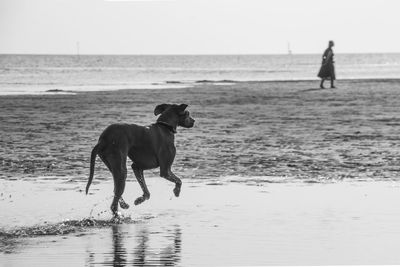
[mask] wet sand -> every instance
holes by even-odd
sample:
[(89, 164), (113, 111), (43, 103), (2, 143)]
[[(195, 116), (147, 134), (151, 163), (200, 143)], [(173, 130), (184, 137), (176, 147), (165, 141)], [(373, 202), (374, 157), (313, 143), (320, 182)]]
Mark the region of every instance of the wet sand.
[[(356, 80), (338, 82), (339, 89), (317, 89), (316, 81), (230, 83), (226, 81), (218, 84), (203, 82), (192, 88), (160, 90), (131, 90), (25, 96), (0, 96), (0, 135), (0, 265), (8, 266), (99, 265), (173, 265), (184, 266), (207, 265), (321, 265), (344, 264), (400, 264), (398, 251), (400, 236), (398, 228), (400, 217), (399, 203), (400, 141), (400, 118), (398, 110), (400, 84), (398, 80)], [(136, 123), (144, 125), (154, 122), (153, 108), (159, 103), (189, 103), (189, 109), (196, 120), (195, 129), (179, 129), (176, 139), (177, 153), (173, 170), (182, 178), (184, 185), (181, 198), (173, 198), (172, 185), (158, 176), (158, 170), (144, 172), (152, 194), (150, 200), (137, 207), (133, 207), (133, 200), (141, 194), (132, 172), (128, 172), (128, 183), (124, 198), (132, 207), (123, 213), (121, 221), (112, 221), (109, 210), (112, 194), (111, 175), (98, 159), (90, 195), (86, 196), (83, 191), (87, 180), (90, 152), (102, 130), (112, 122)]]
[[(187, 103), (196, 123), (194, 129), (180, 129), (176, 139), (178, 152), (174, 169), (185, 178), (213, 179), (220, 176), (233, 175), (260, 176), (268, 175), (310, 180), (373, 179), (398, 179), (400, 172), (400, 118), (398, 110), (400, 84), (399, 80), (350, 80), (338, 82), (338, 89), (317, 89), (318, 81), (290, 82), (254, 82), (217, 85), (210, 83), (199, 83), (196, 87), (184, 89), (152, 90), (131, 90), (81, 93), (73, 95), (17, 96), (0, 96), (1, 129), (0, 134), (0, 172), (2, 177), (8, 179), (28, 179), (46, 175), (86, 180), (90, 152), (102, 131), (111, 123), (123, 122), (147, 125), (156, 121), (153, 112), (155, 105), (162, 103)], [(97, 179), (108, 179), (108, 170), (103, 166), (97, 165)]]
[[(400, 184), (391, 182), (345, 182), (322, 184), (296, 183), (269, 183), (257, 186), (251, 186), (240, 183), (230, 183), (227, 177), (225, 185), (219, 186), (202, 183), (185, 183), (180, 198), (173, 197), (172, 185), (158, 178), (149, 179), (149, 186), (152, 196), (147, 202), (122, 212), (123, 218), (120, 224), (109, 221), (110, 215), (107, 211), (110, 200), (111, 182), (93, 186), (93, 194), (86, 196), (71, 185), (55, 185), (53, 180), (38, 184), (12, 181), (2, 182), (2, 186), (6, 186), (13, 197), (0, 201), (2, 211), (7, 211), (7, 218), (13, 220), (15, 225), (24, 224), (41, 225), (41, 232), (35, 227), (15, 228), (20, 230), (20, 236), (4, 237), (0, 259), (4, 266), (89, 266), (106, 265), (121, 266), (140, 265), (212, 266), (299, 265), (340, 265), (399, 264), (400, 232), (398, 228), (400, 221), (400, 207), (395, 204), (400, 202)], [(124, 197), (131, 204), (141, 192), (136, 182), (130, 182)], [(69, 222), (76, 219), (88, 218), (91, 213), (95, 225), (77, 226)], [(29, 195), (20, 191), (29, 185)], [(64, 191), (54, 192), (54, 187), (64, 187)], [(13, 232), (8, 225), (8, 234)]]

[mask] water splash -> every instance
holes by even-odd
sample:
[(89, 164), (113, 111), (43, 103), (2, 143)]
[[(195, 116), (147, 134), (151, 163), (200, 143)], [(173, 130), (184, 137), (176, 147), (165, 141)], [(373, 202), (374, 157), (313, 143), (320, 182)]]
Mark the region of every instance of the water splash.
[(28, 227), (20, 227), (8, 230), (0, 229), (0, 239), (28, 237), (46, 236), (55, 235), (64, 235), (78, 232), (82, 232), (87, 230), (91, 228), (105, 228), (113, 226), (117, 224), (131, 224), (138, 223), (154, 218), (153, 216), (145, 216), (137, 219), (133, 219), (129, 216), (124, 216), (123, 215), (107, 220), (103, 220), (91, 218), (86, 218), (79, 220), (66, 220), (58, 223), (50, 224), (37, 225)]

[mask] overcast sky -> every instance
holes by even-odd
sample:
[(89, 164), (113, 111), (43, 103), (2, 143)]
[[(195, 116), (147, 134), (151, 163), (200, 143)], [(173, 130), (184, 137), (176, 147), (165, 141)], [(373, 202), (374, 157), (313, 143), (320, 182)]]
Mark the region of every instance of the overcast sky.
[(400, 0), (394, 0), (205, 0), (142, 0), (138, 1), (66, 0), (0, 0), (0, 53), (61, 54), (76, 54), (78, 41), (81, 54), (264, 54), (287, 53), (288, 42), (294, 53), (321, 53), (331, 38), (336, 42), (336, 53), (355, 52), (400, 52)]

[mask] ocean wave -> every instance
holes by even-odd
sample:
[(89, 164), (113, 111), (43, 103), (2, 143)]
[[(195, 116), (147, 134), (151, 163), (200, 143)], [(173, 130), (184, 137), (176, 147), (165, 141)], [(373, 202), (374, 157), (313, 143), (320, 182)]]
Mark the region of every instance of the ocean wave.
[(60, 84), (37, 84), (21, 83), (7, 84), (2, 87), (0, 82), (0, 95), (37, 95), (60, 94), (75, 94), (79, 92), (92, 92), (107, 91), (130, 90), (137, 90), (160, 89), (181, 89), (193, 87), (195, 84), (188, 82), (164, 83), (166, 82), (151, 82), (147, 83), (130, 83), (108, 84), (74, 84), (70, 85)]

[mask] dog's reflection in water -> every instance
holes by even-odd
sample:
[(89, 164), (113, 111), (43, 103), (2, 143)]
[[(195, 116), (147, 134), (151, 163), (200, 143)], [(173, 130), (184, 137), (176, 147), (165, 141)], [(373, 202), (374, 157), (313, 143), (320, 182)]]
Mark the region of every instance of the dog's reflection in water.
[(121, 230), (120, 225), (116, 225), (112, 226), (113, 249), (113, 253), (114, 257), (113, 262), (113, 266), (125, 266), (127, 261), (127, 253), (126, 249), (124, 245), (123, 234), (124, 234)]
[(181, 232), (179, 227), (175, 226), (172, 231), (168, 231), (164, 237), (167, 238), (167, 245), (159, 249), (159, 251), (155, 250), (149, 246), (151, 235), (146, 227), (142, 228), (139, 232), (139, 238), (138, 243), (134, 251), (134, 265), (139, 266), (149, 265), (156, 266), (173, 266), (179, 263), (181, 255), (181, 245), (182, 241), (181, 236)]
[[(181, 231), (179, 226), (173, 226), (168, 230), (164, 232), (151, 232), (146, 225), (136, 225), (132, 227), (138, 227), (134, 237), (129, 231), (124, 231), (124, 225), (114, 225), (112, 228), (112, 239), (113, 243), (112, 252), (113, 258), (106, 261), (101, 265), (114, 266), (173, 266), (179, 263), (181, 258), (181, 245), (182, 241), (181, 236)], [(163, 242), (159, 242), (161, 238)]]
[(171, 244), (164, 248), (161, 252), (160, 259), (160, 263), (164, 265), (171, 266), (175, 265), (175, 264), (180, 262), (181, 256), (181, 247), (182, 243), (181, 234), (180, 228), (176, 227), (173, 232), (174, 233), (170, 236), (169, 236)]

